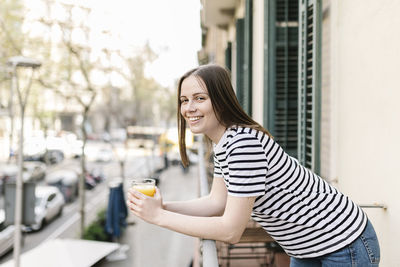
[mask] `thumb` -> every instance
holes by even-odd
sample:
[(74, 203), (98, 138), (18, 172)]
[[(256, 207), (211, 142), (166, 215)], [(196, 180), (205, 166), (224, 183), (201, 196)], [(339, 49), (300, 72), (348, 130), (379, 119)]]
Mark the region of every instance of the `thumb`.
[(161, 198), (161, 192), (159, 188), (158, 187), (154, 188), (156, 189), (155, 196), (157, 198)]

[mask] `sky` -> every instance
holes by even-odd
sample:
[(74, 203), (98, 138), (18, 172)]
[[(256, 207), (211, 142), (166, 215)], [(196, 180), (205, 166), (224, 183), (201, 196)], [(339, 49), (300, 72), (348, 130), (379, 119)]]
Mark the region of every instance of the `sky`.
[[(158, 57), (146, 70), (146, 74), (154, 78), (163, 86), (174, 86), (177, 79), (188, 70), (198, 65), (197, 58), (197, 51), (201, 49), (200, 6), (200, 0), (56, 0), (52, 3), (70, 3), (89, 6), (91, 10), (90, 28), (100, 34), (105, 30), (109, 33), (105, 38), (105, 34), (95, 42), (100, 46), (105, 44), (111, 49), (118, 49), (132, 52), (132, 47), (140, 48), (148, 42)], [(30, 16), (33, 20), (45, 15), (47, 9), (44, 0), (23, 0), (30, 11)], [(54, 8), (52, 12), (58, 21), (67, 14), (60, 9)], [(72, 17), (76, 22), (83, 18), (82, 13)], [(32, 24), (27, 23), (26, 27), (32, 28)]]
[(94, 14), (98, 14), (99, 21), (95, 23), (102, 27), (108, 27), (111, 33), (121, 39), (128, 48), (131, 45), (136, 46), (140, 46), (148, 42), (153, 49), (159, 56), (157, 60), (151, 64), (147, 70), (147, 74), (153, 77), (164, 86), (173, 86), (175, 81), (188, 70), (198, 65), (197, 60), (197, 52), (201, 47), (200, 8), (200, 0), (111, 0), (92, 0)]

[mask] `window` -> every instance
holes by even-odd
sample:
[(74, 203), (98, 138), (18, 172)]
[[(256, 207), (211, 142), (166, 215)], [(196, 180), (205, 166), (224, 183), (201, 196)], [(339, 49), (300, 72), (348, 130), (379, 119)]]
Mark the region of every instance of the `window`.
[(53, 201), (53, 200), (56, 196), (55, 192), (54, 194), (53, 192), (48, 198), (47, 202), (49, 203), (49, 202)]
[(298, 31), (298, 0), (271, 0), (265, 2), (264, 37), (264, 41), (266, 49), (264, 52), (264, 94), (265, 98), (264, 119), (264, 124), (274, 137), (275, 140), (291, 155), (297, 157), (298, 133)]

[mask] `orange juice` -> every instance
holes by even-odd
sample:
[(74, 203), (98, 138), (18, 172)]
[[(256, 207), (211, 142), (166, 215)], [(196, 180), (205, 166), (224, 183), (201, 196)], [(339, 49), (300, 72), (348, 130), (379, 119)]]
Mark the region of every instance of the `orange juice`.
[(133, 188), (138, 191), (148, 196), (149, 196), (153, 197), (155, 193), (155, 186), (153, 185), (149, 185), (143, 184), (145, 185), (134, 185)]
[(150, 178), (146, 178), (144, 179), (136, 179), (132, 180), (131, 184), (132, 188), (140, 192), (145, 195), (153, 197), (155, 193), (155, 179)]

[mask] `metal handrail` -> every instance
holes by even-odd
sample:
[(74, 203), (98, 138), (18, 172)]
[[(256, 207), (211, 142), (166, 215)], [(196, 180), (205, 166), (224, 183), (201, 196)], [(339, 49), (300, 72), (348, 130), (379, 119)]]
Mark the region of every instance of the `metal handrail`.
[[(214, 240), (206, 240), (202, 239), (202, 262), (203, 267), (219, 267), (217, 253), (216, 244)], [(198, 163), (199, 169), (200, 191), (200, 196), (205, 196), (209, 193), (207, 176), (206, 167), (204, 161), (204, 154), (205, 156), (203, 138), (201, 137), (199, 141), (200, 143), (198, 152), (199, 160), (199, 165)]]
[(372, 203), (374, 204), (360, 204), (358, 205), (362, 208), (380, 208), (386, 210), (387, 208), (388, 207), (384, 204), (376, 203)]

